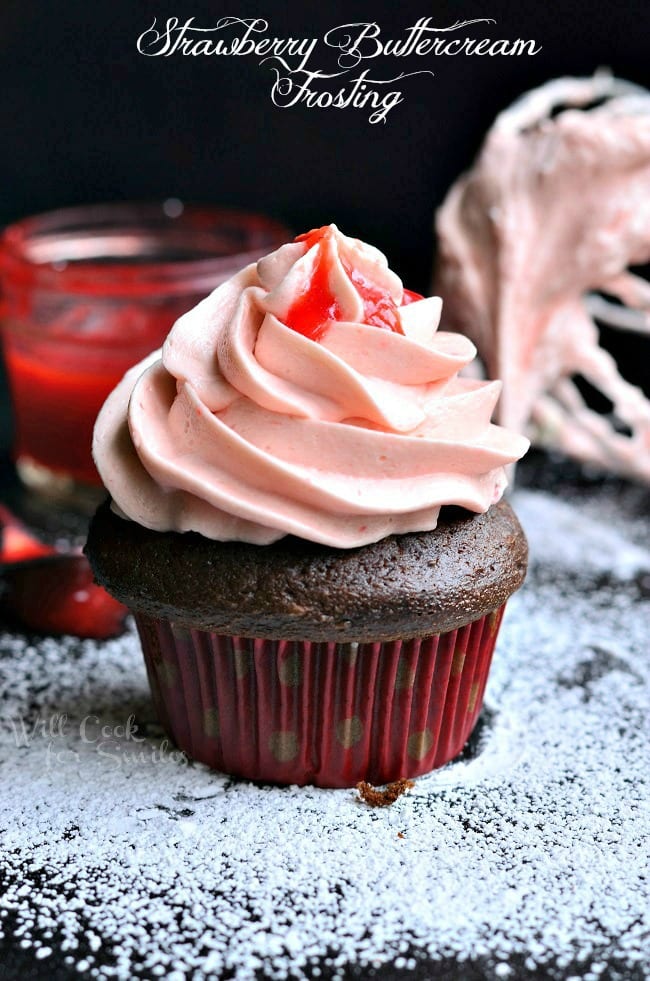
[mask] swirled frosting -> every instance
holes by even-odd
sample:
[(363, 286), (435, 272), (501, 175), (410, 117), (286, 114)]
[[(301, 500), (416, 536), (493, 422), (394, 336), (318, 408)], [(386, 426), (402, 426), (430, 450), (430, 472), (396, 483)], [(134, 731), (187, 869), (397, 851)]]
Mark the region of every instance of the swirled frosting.
[(93, 448), (96, 465), (119, 513), (153, 530), (196, 531), (208, 538), (268, 544), (287, 534), (342, 548), (360, 546), (390, 534), (434, 529), (441, 505), (454, 504), (482, 513), (501, 497), (506, 484), (504, 466), (524, 454), (528, 440), (490, 423), (501, 385), (457, 376), (477, 353), (466, 337), (437, 331), (441, 300), (408, 294), (379, 251), (345, 236), (333, 224), (286, 245), (234, 276), (176, 322), (162, 348), (129, 372), (107, 400), (96, 422)]

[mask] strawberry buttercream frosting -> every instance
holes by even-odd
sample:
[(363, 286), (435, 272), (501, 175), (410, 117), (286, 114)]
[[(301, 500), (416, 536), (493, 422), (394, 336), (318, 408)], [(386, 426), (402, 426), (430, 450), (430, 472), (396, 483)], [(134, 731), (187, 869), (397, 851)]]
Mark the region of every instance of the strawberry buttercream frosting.
[(475, 347), (466, 337), (437, 331), (442, 301), (408, 293), (379, 250), (347, 237), (332, 224), (303, 236), (242, 270), (177, 321), (162, 348), (128, 372), (106, 402), (96, 422), (93, 451), (97, 467), (119, 514), (155, 530), (195, 531), (214, 540), (241, 540), (263, 545), (289, 534), (340, 548), (358, 547), (394, 533), (433, 530), (442, 505), (458, 505), (482, 513), (501, 497), (506, 484), (504, 466), (525, 454), (528, 440), (490, 422), (501, 384), (462, 377), (457, 373), (475, 357)]

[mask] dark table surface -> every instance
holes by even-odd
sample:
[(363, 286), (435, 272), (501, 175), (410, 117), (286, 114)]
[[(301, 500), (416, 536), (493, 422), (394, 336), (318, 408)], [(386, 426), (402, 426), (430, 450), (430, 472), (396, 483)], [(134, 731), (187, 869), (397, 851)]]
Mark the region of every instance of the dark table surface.
[[(180, 757), (157, 727), (134, 631), (106, 643), (32, 636), (7, 623), (0, 630), (0, 978), (85, 978), (477, 978), (640, 979), (650, 977), (648, 736), (650, 724), (650, 492), (631, 483), (585, 475), (567, 463), (535, 455), (519, 468), (513, 501), (531, 541), (531, 568), (525, 587), (510, 601), (479, 726), (461, 758), (417, 782), (413, 791), (387, 810), (371, 810), (353, 792), (259, 786), (217, 775)], [(37, 503), (23, 494), (5, 462), (1, 496), (49, 536), (83, 536), (84, 519)]]

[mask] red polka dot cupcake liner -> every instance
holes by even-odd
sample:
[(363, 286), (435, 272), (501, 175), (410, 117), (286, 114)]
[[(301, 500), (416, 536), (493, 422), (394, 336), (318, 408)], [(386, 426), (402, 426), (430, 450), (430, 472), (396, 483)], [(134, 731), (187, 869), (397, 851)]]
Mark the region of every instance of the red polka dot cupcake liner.
[(350, 787), (363, 780), (379, 785), (404, 777), (417, 777), (445, 764), (461, 752), (474, 727), (481, 708), (491, 660), (505, 606), (458, 629), (425, 638), (373, 643), (322, 643), (223, 636), (136, 614), (150, 685), (158, 715), (169, 736), (188, 756), (217, 770), (257, 781), (327, 787)]

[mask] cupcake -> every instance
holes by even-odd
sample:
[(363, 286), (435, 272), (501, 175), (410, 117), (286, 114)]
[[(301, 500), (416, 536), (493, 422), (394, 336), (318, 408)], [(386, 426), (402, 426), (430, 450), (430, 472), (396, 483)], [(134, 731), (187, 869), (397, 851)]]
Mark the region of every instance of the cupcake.
[(527, 552), (524, 534), (503, 495), (506, 466), (525, 453), (527, 440), (490, 423), (500, 386), (457, 375), (476, 353), (469, 339), (437, 331), (441, 302), (406, 291), (379, 251), (343, 235), (332, 225), (310, 232), (244, 269), (176, 322), (162, 349), (127, 374), (103, 407), (95, 426), (94, 457), (110, 496), (91, 522), (86, 550), (97, 580), (135, 614), (156, 709), (169, 735), (188, 755), (219, 770), (257, 780), (336, 787), (417, 776), (443, 764), (461, 751), (477, 719), (505, 602), (524, 580)]

